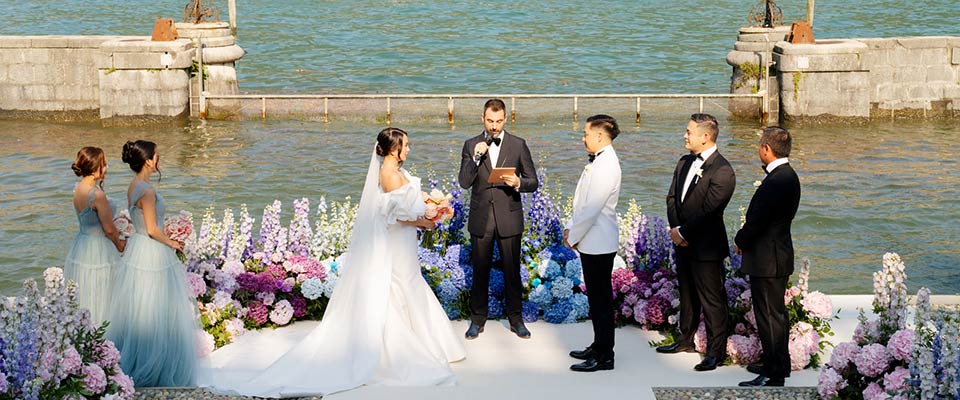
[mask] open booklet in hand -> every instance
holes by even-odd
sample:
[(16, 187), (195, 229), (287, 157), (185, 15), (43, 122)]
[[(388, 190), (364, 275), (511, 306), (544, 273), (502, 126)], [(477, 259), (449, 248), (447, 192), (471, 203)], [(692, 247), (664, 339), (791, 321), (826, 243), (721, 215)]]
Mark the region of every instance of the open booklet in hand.
[(500, 177), (505, 176), (516, 175), (516, 171), (515, 167), (506, 167), (504, 168), (493, 168), (488, 178), (487, 182), (493, 184), (502, 184), (506, 181)]

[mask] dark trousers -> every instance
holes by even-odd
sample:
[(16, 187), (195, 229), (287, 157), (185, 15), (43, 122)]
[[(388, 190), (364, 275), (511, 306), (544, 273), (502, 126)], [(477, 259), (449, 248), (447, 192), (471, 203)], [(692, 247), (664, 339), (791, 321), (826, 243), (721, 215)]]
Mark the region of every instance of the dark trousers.
[(726, 357), (726, 348), (729, 329), (729, 317), (726, 290), (724, 284), (724, 269), (723, 260), (699, 261), (691, 258), (678, 248), (677, 257), (677, 266), (679, 297), (680, 302), (679, 327), (681, 334), (678, 342), (684, 345), (694, 345), (694, 336), (699, 326), (701, 312), (703, 312), (707, 337), (707, 348), (706, 355), (722, 358)]
[(789, 277), (762, 278), (751, 276), (750, 283), (753, 306), (763, 353), (761, 359), (763, 364), (762, 375), (771, 378), (784, 378), (791, 370), (789, 351), (789, 318), (784, 301), (784, 295)]
[(612, 359), (614, 355), (613, 349), (615, 332), (613, 303), (613, 292), (611, 278), (615, 253), (595, 255), (580, 253), (584, 278), (594, 333), (594, 342), (590, 346), (598, 355), (601, 360)]
[(505, 315), (511, 323), (522, 322), (522, 284), (520, 280), (520, 261), (521, 235), (516, 235), (504, 238), (500, 237), (496, 230), (496, 221), (492, 207), (489, 212), (485, 234), (481, 236), (471, 235), (473, 275), (470, 304), (471, 314), (471, 320), (475, 323), (483, 325), (488, 317), (489, 285), (490, 270), (492, 263), (494, 242), (499, 245), (504, 276)]

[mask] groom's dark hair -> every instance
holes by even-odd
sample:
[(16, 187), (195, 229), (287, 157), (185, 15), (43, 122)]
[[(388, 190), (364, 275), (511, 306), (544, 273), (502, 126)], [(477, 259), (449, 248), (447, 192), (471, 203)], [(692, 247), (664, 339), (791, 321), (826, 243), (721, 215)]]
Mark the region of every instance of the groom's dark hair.
[(598, 114), (590, 117), (585, 121), (591, 126), (600, 129), (613, 141), (620, 133), (618, 125), (615, 119), (611, 116), (603, 114)]

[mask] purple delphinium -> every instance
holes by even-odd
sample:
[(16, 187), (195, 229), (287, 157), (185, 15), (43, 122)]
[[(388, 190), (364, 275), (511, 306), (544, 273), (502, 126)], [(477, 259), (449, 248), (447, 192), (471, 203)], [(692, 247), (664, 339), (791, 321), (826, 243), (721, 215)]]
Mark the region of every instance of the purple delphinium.
[(288, 248), (292, 253), (304, 256), (309, 256), (310, 252), (311, 240), (313, 236), (313, 232), (309, 222), (309, 199), (303, 198), (299, 200), (294, 200), (294, 216), (289, 228), (289, 243)]

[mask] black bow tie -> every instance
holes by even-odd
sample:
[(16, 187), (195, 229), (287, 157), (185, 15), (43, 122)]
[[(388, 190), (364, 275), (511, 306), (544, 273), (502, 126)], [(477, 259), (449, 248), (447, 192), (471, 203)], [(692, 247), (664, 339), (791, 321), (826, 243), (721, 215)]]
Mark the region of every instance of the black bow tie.
[(702, 155), (702, 153), (698, 153), (697, 155), (696, 153), (696, 159), (698, 159), (702, 161), (704, 161), (704, 159)]
[(500, 145), (502, 138), (500, 137), (488, 136), (486, 140), (486, 142), (488, 146), (492, 143), (496, 144), (498, 146)]
[(762, 165), (761, 168), (765, 174), (769, 174), (769, 170), (768, 172), (767, 167), (766, 165)]
[(588, 152), (588, 160), (591, 164), (596, 158), (596, 157), (600, 155), (604, 151), (601, 151), (595, 154), (589, 154)]

